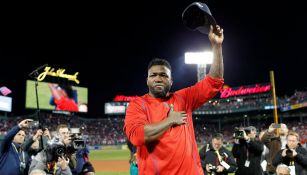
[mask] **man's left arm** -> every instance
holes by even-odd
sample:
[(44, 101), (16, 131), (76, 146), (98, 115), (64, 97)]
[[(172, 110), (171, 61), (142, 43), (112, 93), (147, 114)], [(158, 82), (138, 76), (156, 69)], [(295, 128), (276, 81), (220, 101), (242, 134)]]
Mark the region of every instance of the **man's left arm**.
[(206, 102), (214, 97), (219, 91), (224, 83), (223, 78), (224, 71), (222, 51), (222, 43), (224, 38), (223, 31), (219, 26), (217, 26), (217, 30), (214, 34), (213, 29), (212, 27), (210, 30), (209, 35), (209, 39), (211, 43), (213, 51), (213, 62), (210, 68), (209, 74), (205, 78), (194, 85), (188, 88), (186, 88), (176, 92), (176, 94), (177, 94), (186, 99), (188, 106), (188, 110), (194, 111), (195, 110)]

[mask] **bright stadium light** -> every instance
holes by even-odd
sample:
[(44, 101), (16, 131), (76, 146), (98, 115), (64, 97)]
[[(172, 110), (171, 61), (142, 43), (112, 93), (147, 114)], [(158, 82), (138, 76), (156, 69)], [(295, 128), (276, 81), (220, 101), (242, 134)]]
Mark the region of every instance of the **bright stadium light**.
[(204, 52), (186, 52), (185, 55), (185, 64), (197, 64), (197, 75), (198, 81), (199, 81), (205, 77), (206, 73), (206, 65), (208, 64), (212, 64), (213, 60), (213, 53), (208, 51)]
[(186, 52), (185, 55), (185, 64), (212, 64), (213, 57), (213, 53), (211, 52), (208, 51), (204, 52)]

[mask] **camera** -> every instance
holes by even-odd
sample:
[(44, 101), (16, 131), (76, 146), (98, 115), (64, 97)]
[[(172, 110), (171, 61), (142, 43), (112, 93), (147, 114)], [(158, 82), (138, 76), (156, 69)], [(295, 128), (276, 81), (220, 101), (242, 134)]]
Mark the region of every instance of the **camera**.
[(244, 139), (244, 130), (246, 134), (247, 135), (251, 133), (251, 128), (247, 127), (248, 128), (236, 128), (238, 127), (235, 128), (234, 137), (236, 139)]
[(71, 134), (70, 136), (72, 141), (72, 145), (75, 150), (76, 148), (76, 150), (85, 148), (85, 142), (82, 137), (80, 130), (80, 128), (71, 128), (70, 131), (71, 129)]
[(39, 121), (31, 121), (30, 123), (29, 121), (28, 128), (32, 129), (41, 127), (40, 126), (39, 123)]
[(41, 126), (39, 121), (31, 121), (30, 123), (29, 121), (28, 128), (31, 129), (42, 129), (43, 133), (46, 129), (47, 128), (43, 128), (42, 125)]
[(288, 149), (286, 151), (286, 156), (290, 158), (293, 157), (293, 151)]
[(287, 144), (286, 147), (286, 157), (291, 158), (293, 157), (293, 152), (288, 146)]
[(234, 137), (236, 139), (243, 139), (244, 137), (244, 131), (247, 132), (246, 129), (242, 128), (236, 128), (238, 127), (235, 128)]
[(217, 167), (210, 164), (209, 163), (208, 169), (209, 167), (210, 172), (216, 172), (217, 171)]
[(281, 128), (281, 124), (279, 124), (273, 123), (272, 126), (274, 128)]
[(62, 141), (58, 138), (55, 138), (51, 140), (48, 144), (45, 150), (46, 150), (47, 156), (47, 162), (58, 161), (59, 156), (60, 157), (64, 157), (63, 156), (65, 157), (67, 154), (67, 150), (65, 146)]
[(234, 135), (235, 139), (243, 139), (244, 137), (244, 131), (242, 130), (235, 130)]

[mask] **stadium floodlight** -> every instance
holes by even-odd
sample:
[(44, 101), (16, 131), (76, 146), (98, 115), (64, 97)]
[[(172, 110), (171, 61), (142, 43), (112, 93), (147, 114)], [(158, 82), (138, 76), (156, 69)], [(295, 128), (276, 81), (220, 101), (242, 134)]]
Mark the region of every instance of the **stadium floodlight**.
[(208, 51), (204, 51), (206, 52), (186, 52), (185, 55), (185, 64), (212, 64), (213, 58), (213, 53)]
[(206, 65), (208, 64), (212, 64), (213, 60), (213, 53), (208, 51), (204, 51), (206, 52), (186, 52), (185, 55), (185, 64), (197, 64), (197, 75), (198, 81), (199, 81), (205, 77), (206, 73)]

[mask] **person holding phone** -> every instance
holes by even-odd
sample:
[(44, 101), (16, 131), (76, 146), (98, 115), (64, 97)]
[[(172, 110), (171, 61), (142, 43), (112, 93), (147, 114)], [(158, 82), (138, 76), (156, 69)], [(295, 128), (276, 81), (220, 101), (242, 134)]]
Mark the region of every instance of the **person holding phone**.
[(285, 149), (287, 141), (288, 129), (286, 124), (282, 123), (280, 124), (272, 123), (269, 127), (267, 131), (267, 132), (264, 133), (261, 139), (261, 143), (262, 142), (270, 149), (269, 154), (267, 158), (267, 170), (268, 174), (275, 174), (276, 168), (276, 167), (272, 165), (272, 161), (276, 155), (281, 149)]

